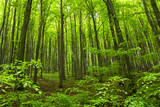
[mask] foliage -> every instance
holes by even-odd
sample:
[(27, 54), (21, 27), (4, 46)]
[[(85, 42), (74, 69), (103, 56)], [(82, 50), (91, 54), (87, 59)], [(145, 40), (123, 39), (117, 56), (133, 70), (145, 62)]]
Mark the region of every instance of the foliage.
[(159, 72), (160, 67), (160, 63), (156, 65), (149, 69), (149, 71), (154, 71), (154, 72), (158, 70)]
[(127, 78), (123, 78), (117, 76), (109, 78), (109, 81), (102, 84), (101, 85), (100, 87), (97, 87), (97, 91), (95, 95), (95, 98), (97, 99), (91, 100), (91, 103), (93, 103), (93, 105), (98, 106), (118, 106), (123, 105), (123, 102), (125, 98), (124, 98), (128, 93), (126, 92), (124, 87), (122, 88), (119, 83), (121, 82), (123, 84), (127, 84), (128, 79)]
[(28, 68), (28, 66), (33, 65), (34, 63), (35, 67), (40, 67), (39, 63), (40, 64), (41, 63), (32, 60), (32, 62), (28, 63), (30, 62), (15, 61), (14, 65), (12, 62), (10, 65), (4, 64), (6, 65), (2, 65), (3, 69), (3, 71), (1, 71), (0, 79), (1, 77), (0, 84), (0, 88), (1, 88), (3, 92), (7, 93), (6, 89), (7, 91), (7, 89), (11, 90), (15, 90), (19, 89), (22, 90), (24, 88), (28, 88), (26, 87), (32, 88), (39, 92), (40, 93), (42, 92), (39, 90), (39, 86), (38, 86), (34, 84), (33, 83), (30, 79), (26, 72), (26, 71)]
[(39, 106), (44, 107), (72, 107), (73, 104), (72, 103), (70, 99), (69, 100), (69, 96), (62, 94), (57, 94), (59, 93), (55, 94), (53, 92), (50, 96), (46, 96), (44, 92), (44, 94), (36, 94), (29, 91), (17, 92), (11, 91), (13, 92), (10, 92), (2, 96), (0, 96), (0, 105), (3, 106), (13, 106), (18, 107), (16, 106), (25, 107), (31, 106), (35, 107)]
[(74, 88), (70, 88), (66, 89), (64, 94), (62, 90), (60, 93), (48, 93), (36, 94), (29, 91), (15, 91), (7, 92), (4, 96), (0, 95), (0, 104), (3, 106), (21, 106), (25, 107), (29, 106), (54, 107), (68, 107), (91, 106), (95, 107), (98, 106), (102, 106), (106, 107), (111, 106), (115, 106), (136, 107), (156, 107), (160, 105), (160, 89), (159, 85), (160, 81), (160, 73), (142, 73), (140, 77), (140, 79), (137, 75), (139, 74), (134, 74), (134, 75), (139, 78), (136, 83), (135, 83), (137, 92), (131, 95), (129, 89), (130, 80), (128, 78), (118, 77), (120, 76), (109, 77), (106, 82), (102, 83), (99, 83), (97, 78), (96, 77), (86, 76), (81, 80), (80, 80), (76, 83)]
[(93, 74), (97, 74), (97, 75), (101, 73), (108, 74), (117, 74), (118, 73), (120, 68), (121, 68), (118, 62), (119, 61), (116, 61), (114, 62), (110, 65), (102, 67), (96, 66), (89, 66), (88, 69), (88, 73), (89, 71), (92, 75), (93, 72)]
[[(95, 77), (85, 76), (83, 79), (76, 83), (76, 88), (70, 88), (65, 91), (65, 93), (70, 95), (73, 101), (74, 102), (78, 104), (85, 105), (83, 104), (88, 104), (94, 106), (118, 106), (123, 105), (123, 102), (125, 98), (124, 95), (125, 97), (128, 93), (124, 90), (127, 88), (128, 80), (127, 78), (123, 78), (116, 76), (108, 79), (108, 82), (103, 83), (99, 83), (97, 78)], [(120, 87), (119, 82), (121, 82), (127, 86), (125, 87), (126, 86), (121, 86)]]
[(83, 79), (76, 83), (78, 84), (75, 84), (79, 87), (83, 87), (87, 89), (92, 88), (92, 87), (95, 88), (95, 86), (94, 86), (98, 81), (98, 79), (96, 77), (86, 76), (84, 77), (83, 78)]
[(85, 76), (82, 80), (79, 81), (75, 84), (75, 88), (68, 88), (65, 92), (66, 94), (71, 96), (72, 101), (76, 103), (77, 104), (82, 104), (80, 105), (88, 104), (90, 99), (92, 99), (94, 94), (95, 94), (94, 91), (98, 86), (97, 81), (98, 83), (98, 79), (94, 77), (89, 76)]
[(73, 105), (72, 100), (71, 102), (70, 97), (64, 94), (57, 93), (57, 94), (52, 93), (52, 95), (51, 96), (47, 96), (46, 99), (46, 101), (51, 102), (51, 104), (55, 106), (56, 107), (72, 107)]
[(159, 87), (160, 79), (160, 73), (145, 73), (145, 76), (140, 78), (137, 82), (136, 85), (137, 83), (137, 93), (133, 95), (128, 97), (125, 101), (125, 105), (128, 106), (138, 106), (145, 107), (149, 105), (149, 107), (156, 107), (160, 106), (160, 85)]
[[(41, 95), (40, 94), (36, 94), (32, 93), (29, 91), (13, 91), (9, 92), (6, 94), (2, 96), (4, 97), (1, 97), (1, 103), (0, 101), (1, 106), (25, 106), (29, 103), (26, 102), (30, 102), (28, 101), (33, 102), (35, 100), (37, 100)], [(30, 103), (30, 105), (33, 105), (33, 103)]]

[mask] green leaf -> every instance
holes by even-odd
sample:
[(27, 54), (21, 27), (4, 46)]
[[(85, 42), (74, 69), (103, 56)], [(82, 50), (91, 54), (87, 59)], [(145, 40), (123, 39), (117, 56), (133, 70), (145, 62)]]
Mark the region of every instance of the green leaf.
[(24, 88), (28, 86), (28, 83), (24, 83), (23, 88), (24, 86)]
[(7, 93), (6, 90), (2, 89), (3, 92), (6, 93)]

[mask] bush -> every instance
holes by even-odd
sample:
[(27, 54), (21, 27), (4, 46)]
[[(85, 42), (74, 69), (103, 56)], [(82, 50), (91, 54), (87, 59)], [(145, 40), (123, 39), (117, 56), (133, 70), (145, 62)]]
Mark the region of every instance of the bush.
[(159, 86), (160, 80), (160, 73), (145, 73), (145, 76), (139, 79), (136, 84), (137, 84), (137, 93), (133, 95), (128, 97), (125, 101), (125, 105), (128, 106), (135, 106), (148, 107), (149, 104), (149, 107), (159, 107), (160, 105), (160, 84)]
[(57, 93), (57, 94), (52, 93), (52, 95), (51, 96), (47, 96), (46, 99), (47, 102), (51, 102), (49, 103), (53, 106), (54, 105), (56, 107), (72, 107), (73, 105), (71, 99), (70, 101), (70, 97), (64, 94)]

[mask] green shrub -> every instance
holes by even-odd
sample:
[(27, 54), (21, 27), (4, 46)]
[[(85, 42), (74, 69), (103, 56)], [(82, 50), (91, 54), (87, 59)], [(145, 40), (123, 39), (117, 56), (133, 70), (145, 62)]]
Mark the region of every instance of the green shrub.
[(1, 88), (3, 92), (7, 93), (8, 89), (10, 91), (18, 90), (16, 89), (24, 88), (28, 87), (34, 89), (40, 93), (42, 92), (40, 91), (38, 86), (33, 84), (33, 80), (32, 82), (29, 77), (26, 75), (26, 71), (28, 68), (28, 66), (33, 65), (36, 67), (37, 67), (41, 66), (38, 64), (40, 63), (32, 60), (32, 62), (27, 62), (17, 61), (16, 60), (14, 64), (11, 63), (10, 65), (4, 64), (6, 65), (2, 65), (3, 69), (3, 71), (1, 71), (0, 80), (0, 90)]
[(95, 97), (96, 99), (90, 101), (93, 105), (98, 106), (122, 106), (123, 104), (123, 100), (124, 102), (125, 96), (129, 93), (127, 92), (122, 88), (121, 87), (120, 85), (119, 87), (119, 82), (124, 82), (124, 83), (129, 80), (127, 78), (123, 78), (116, 76), (115, 77), (111, 77), (108, 79), (109, 81), (102, 84), (101, 85), (100, 87), (97, 87), (97, 94), (96, 92)]
[(49, 103), (53, 105), (52, 106), (54, 105), (56, 107), (72, 107), (73, 105), (71, 99), (70, 101), (70, 97), (64, 94), (57, 93), (57, 94), (52, 93), (52, 95), (51, 96), (47, 96), (46, 99), (47, 102), (51, 102)]
[(137, 83), (137, 93), (133, 95), (128, 97), (125, 101), (125, 105), (127, 106), (131, 106), (135, 105), (143, 107), (159, 107), (160, 105), (160, 84), (159, 86), (160, 80), (160, 73), (145, 73), (145, 76), (140, 78), (137, 82), (136, 85)]

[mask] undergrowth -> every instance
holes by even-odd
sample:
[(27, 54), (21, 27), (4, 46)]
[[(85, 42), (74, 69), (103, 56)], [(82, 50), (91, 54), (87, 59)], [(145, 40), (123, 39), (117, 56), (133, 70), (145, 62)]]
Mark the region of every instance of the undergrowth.
[(40, 106), (41, 107), (81, 107), (79, 106), (90, 107), (121, 107), (159, 107), (160, 105), (160, 85), (159, 87), (160, 79), (160, 73), (143, 73), (144, 76), (140, 78), (136, 81), (136, 91), (135, 93), (131, 95), (129, 90), (128, 87), (130, 81), (128, 78), (118, 77), (120, 76), (109, 77), (107, 81), (103, 83), (99, 83), (97, 78), (88, 76), (86, 76), (81, 80), (77, 82), (73, 88), (69, 88), (64, 91), (60, 91), (56, 93), (49, 93), (49, 94), (44, 92), (40, 94), (27, 90), (23, 91), (15, 91), (7, 92), (6, 94), (0, 95), (0, 104), (2, 107), (4, 106), (23, 107), (27, 107), (31, 106), (36, 107)]

